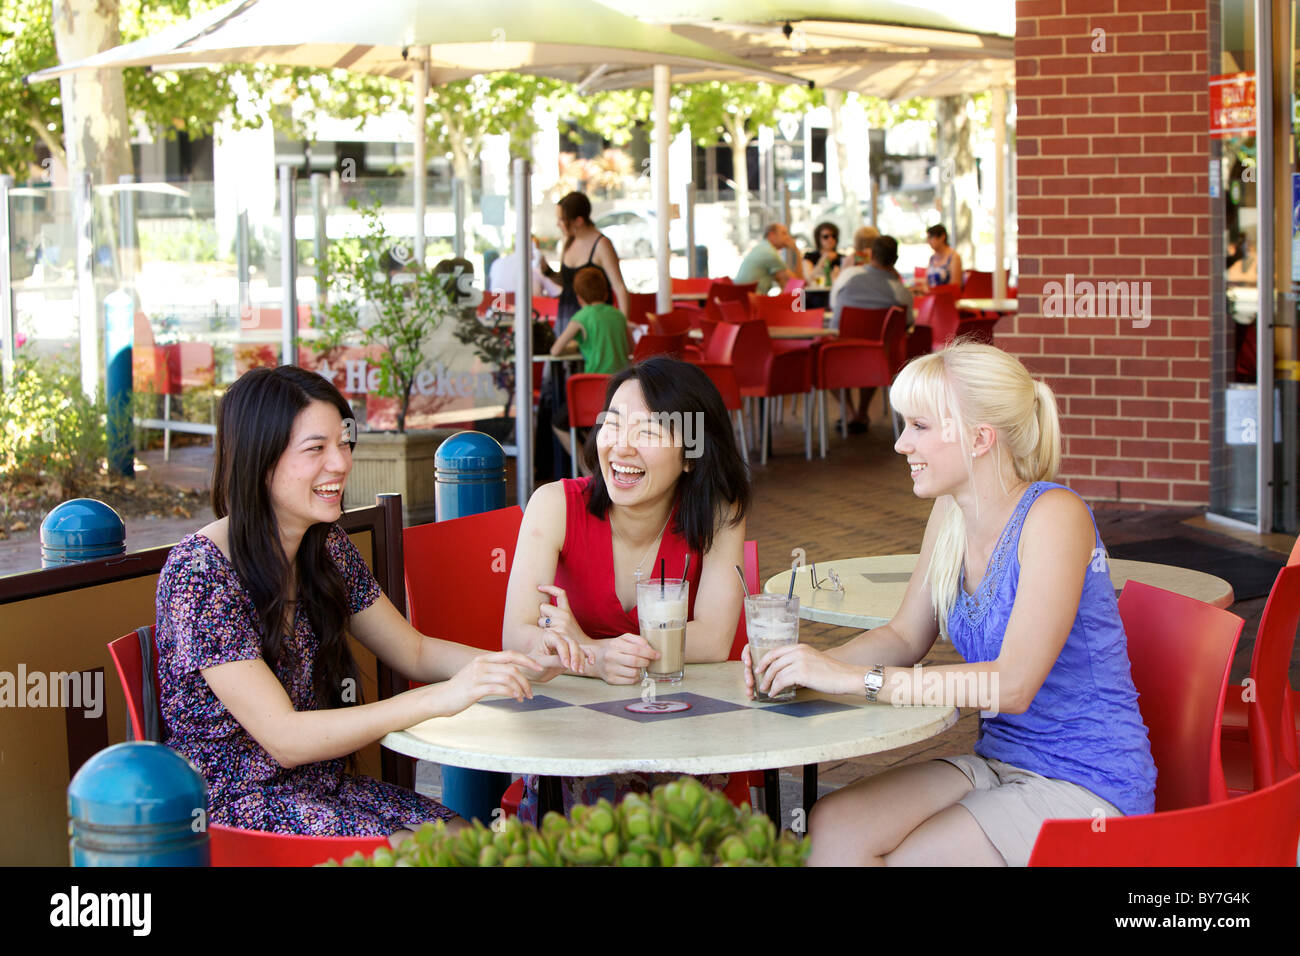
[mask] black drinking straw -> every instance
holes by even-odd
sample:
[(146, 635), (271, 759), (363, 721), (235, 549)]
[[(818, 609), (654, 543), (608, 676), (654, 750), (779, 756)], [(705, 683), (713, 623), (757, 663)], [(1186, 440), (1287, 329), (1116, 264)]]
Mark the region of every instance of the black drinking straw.
[(787, 596), (787, 603), (792, 599), (796, 572), (792, 569), (790, 577), (790, 581)]
[(666, 558), (661, 558), (661, 600), (665, 595), (665, 578)]

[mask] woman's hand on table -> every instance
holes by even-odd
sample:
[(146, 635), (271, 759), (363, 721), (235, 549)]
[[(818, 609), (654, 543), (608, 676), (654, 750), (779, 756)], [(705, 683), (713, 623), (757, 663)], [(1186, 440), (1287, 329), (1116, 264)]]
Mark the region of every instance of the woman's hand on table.
[[(806, 644), (793, 644), (772, 649), (764, 657), (756, 673), (759, 689), (771, 696), (791, 687), (803, 687), (823, 693), (846, 695), (863, 691), (863, 671), (861, 667), (840, 662)], [(747, 694), (752, 698), (754, 691), (754, 681), (751, 675), (749, 645), (742, 650), (742, 660), (746, 663), (745, 676)]]
[(587, 674), (588, 667), (595, 666), (596, 654), (594, 648), (582, 644), (570, 637), (556, 632), (553, 628), (543, 627), (541, 638), (537, 645), (528, 652), (528, 656), (537, 663), (539, 676), (532, 676), (532, 681), (546, 682), (568, 670), (581, 675)]
[[(547, 648), (566, 661), (568, 669), (577, 674), (586, 674), (588, 663), (595, 663), (595, 653), (590, 650), (590, 640), (572, 615), (565, 589), (552, 585), (538, 585), (538, 591), (550, 596), (551, 600), (540, 602), (537, 624), (543, 633), (543, 642)], [(587, 645), (585, 652), (580, 649)]]
[(519, 702), (533, 696), (529, 680), (524, 673), (537, 673), (539, 663), (527, 655), (516, 651), (502, 651), (476, 656), (448, 680), (437, 684), (427, 685), (433, 708), (432, 716), (453, 716), (485, 697), (492, 696), (512, 697)]
[(610, 685), (640, 683), (642, 669), (661, 656), (638, 634), (625, 633), (615, 638), (600, 641), (597, 648), (596, 674)]

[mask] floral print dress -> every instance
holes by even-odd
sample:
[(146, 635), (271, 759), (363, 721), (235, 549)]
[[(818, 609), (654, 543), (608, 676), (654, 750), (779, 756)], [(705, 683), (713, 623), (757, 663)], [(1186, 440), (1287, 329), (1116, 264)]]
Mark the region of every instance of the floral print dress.
[[(159, 578), (156, 608), (156, 636), (164, 742), (191, 761), (209, 784), (209, 821), (222, 825), (284, 833), (315, 835), (389, 835), (406, 826), (454, 816), (450, 810), (419, 794), (372, 778), (348, 774), (342, 758), (285, 769), (241, 726), (212, 691), (200, 670), (228, 662), (264, 659), (255, 606), (232, 565), (214, 542), (196, 532), (174, 546)], [(306, 613), (297, 608), (291, 634), (285, 636), (279, 664), (273, 669), (297, 711), (317, 709), (311, 682), (318, 642)], [(377, 582), (344, 531), (334, 525), (325, 545), (343, 577), (353, 615), (369, 607), (381, 595)]]

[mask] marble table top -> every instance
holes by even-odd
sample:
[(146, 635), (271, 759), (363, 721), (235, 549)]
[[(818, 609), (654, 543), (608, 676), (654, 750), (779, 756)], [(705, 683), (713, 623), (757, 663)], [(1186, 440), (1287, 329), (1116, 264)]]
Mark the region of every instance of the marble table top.
[[(887, 623), (900, 606), (917, 559), (917, 553), (836, 559), (816, 563), (818, 582), (826, 582), (829, 569), (834, 569), (844, 586), (845, 591), (813, 590), (809, 568), (800, 569), (793, 592), (800, 598), (800, 618), (812, 621), (869, 630)], [(1228, 608), (1235, 600), (1231, 585), (1222, 579), (1202, 572), (1160, 564), (1107, 558), (1110, 577), (1117, 594), (1129, 579), (1186, 595), (1222, 608)], [(763, 590), (768, 593), (787, 593), (791, 571), (787, 570), (767, 580)]]
[(965, 298), (957, 300), (956, 308), (980, 311), (989, 311), (1007, 313), (1016, 313), (1018, 309), (1018, 299), (1012, 298)]
[(957, 709), (940, 707), (893, 707), (884, 702), (870, 703), (861, 697), (834, 697), (799, 689), (793, 716), (779, 710), (792, 705), (758, 704), (745, 698), (741, 662), (688, 665), (681, 685), (657, 684), (658, 701), (676, 694), (695, 695), (693, 710), (636, 720), (618, 703), (640, 701), (640, 685), (611, 686), (597, 679), (563, 676), (534, 687), (534, 699), (521, 706), (506, 698), (480, 702), (453, 717), (432, 719), (384, 737), (381, 745), (410, 756), (465, 768), (523, 773), (584, 776), (623, 772), (676, 772), (697, 774), (780, 768), (854, 757), (901, 747), (937, 735), (957, 722)]

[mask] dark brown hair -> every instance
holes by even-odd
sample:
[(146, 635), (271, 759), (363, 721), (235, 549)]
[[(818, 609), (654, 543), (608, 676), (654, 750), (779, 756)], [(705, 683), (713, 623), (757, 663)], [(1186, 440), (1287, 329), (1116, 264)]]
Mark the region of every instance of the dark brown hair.
[[(353, 419), (352, 409), (332, 383), (317, 373), (295, 366), (252, 369), (233, 382), (218, 406), (211, 503), (217, 518), (227, 517), (231, 562), (254, 604), (261, 629), (263, 658), (275, 673), (284, 643), (283, 622), (290, 605), (287, 591), (292, 572), (283, 549), (269, 491), (270, 477), (289, 443), (295, 419), (312, 401), (323, 401), (335, 407), (345, 421)], [(351, 605), (343, 579), (325, 544), (334, 524), (317, 523), (307, 530), (295, 556), (298, 604), (308, 618), (319, 643), (312, 680), (317, 708), (343, 707), (344, 679), (352, 678), (355, 689), (360, 687), (358, 671), (347, 645), (346, 633)]]

